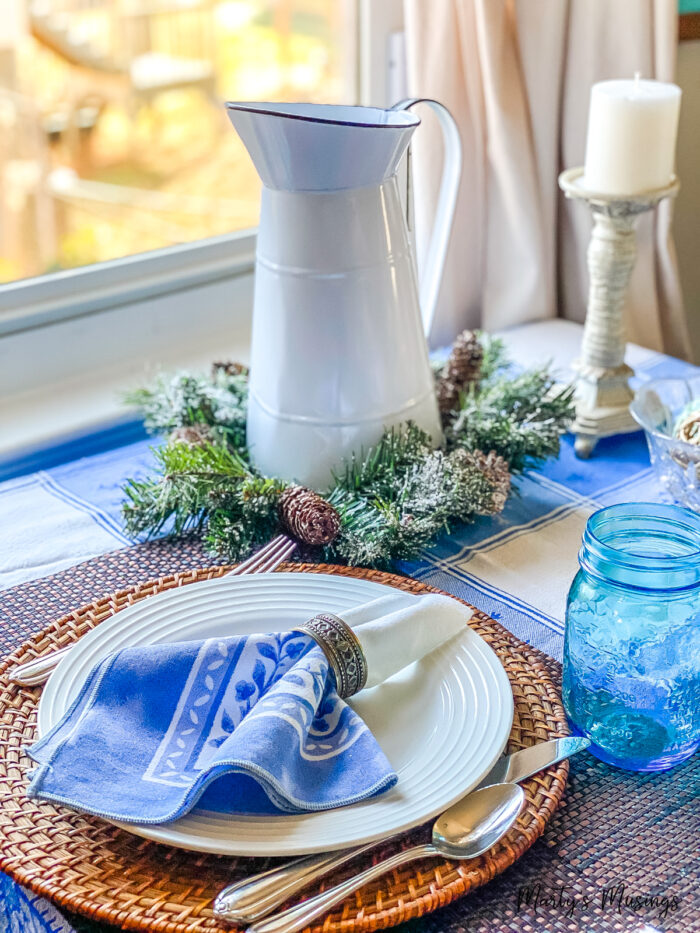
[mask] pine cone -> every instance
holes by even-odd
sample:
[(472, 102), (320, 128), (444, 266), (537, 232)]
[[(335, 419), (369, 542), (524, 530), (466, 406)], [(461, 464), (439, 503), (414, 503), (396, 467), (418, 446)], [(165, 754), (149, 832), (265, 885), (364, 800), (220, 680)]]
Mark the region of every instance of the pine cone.
[(302, 486), (290, 486), (281, 494), (279, 502), (279, 512), (282, 523), (289, 533), (301, 542), (313, 546), (329, 544), (334, 540), (340, 530), (340, 516), (334, 507), (314, 491)]
[(169, 434), (169, 442), (179, 442), (184, 443), (192, 447), (203, 447), (212, 442), (213, 438), (213, 432), (210, 426), (206, 424), (199, 424), (190, 426), (183, 426), (176, 428)]
[(676, 436), (687, 443), (700, 446), (700, 409), (690, 413), (683, 418), (677, 426), (676, 431)]
[(212, 364), (212, 377), (215, 378), (219, 372), (224, 372), (227, 376), (244, 375), (248, 375), (248, 367), (241, 363), (229, 361), (217, 361)]
[(469, 385), (479, 381), (483, 359), (483, 349), (476, 335), (471, 331), (465, 330), (456, 339), (449, 357), (438, 378), (436, 388), (439, 408), (442, 413), (446, 414), (457, 409), (460, 395)]
[(490, 512), (493, 514), (501, 512), (505, 506), (511, 490), (511, 476), (508, 463), (493, 450), (488, 455), (478, 450), (470, 453), (471, 460), (485, 475), (493, 487), (493, 494)]

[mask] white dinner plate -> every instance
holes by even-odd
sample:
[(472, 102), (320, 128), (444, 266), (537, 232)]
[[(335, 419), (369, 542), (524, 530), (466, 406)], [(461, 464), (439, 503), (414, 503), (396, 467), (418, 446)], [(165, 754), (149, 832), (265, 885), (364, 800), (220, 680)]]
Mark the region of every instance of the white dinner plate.
[[(138, 835), (188, 849), (228, 855), (279, 856), (333, 850), (366, 842), (409, 829), (440, 813), (476, 785), (497, 760), (506, 743), (512, 725), (513, 701), (509, 681), (494, 651), (467, 626), (463, 633), (380, 685), (355, 696), (350, 703), (366, 721), (398, 775), (398, 785), (382, 795), (343, 808), (313, 813), (256, 816), (229, 815), (198, 809), (169, 824), (123, 826)], [(83, 637), (60, 664), (43, 690), (38, 713), (39, 734), (45, 734), (66, 712), (92, 667), (106, 655), (125, 646), (285, 630), (323, 610), (339, 612), (386, 594), (393, 588), (370, 581), (337, 575), (276, 573), (234, 577), (224, 577), (157, 594), (116, 614)]]

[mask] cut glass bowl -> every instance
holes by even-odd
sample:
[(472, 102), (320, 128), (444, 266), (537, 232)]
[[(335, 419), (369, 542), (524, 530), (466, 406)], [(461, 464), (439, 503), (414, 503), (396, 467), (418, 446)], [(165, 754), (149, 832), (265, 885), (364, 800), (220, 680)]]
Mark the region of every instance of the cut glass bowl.
[(634, 418), (645, 431), (652, 464), (660, 483), (673, 499), (696, 512), (700, 512), (700, 447), (673, 436), (678, 417), (691, 407), (700, 409), (700, 375), (689, 379), (661, 379), (652, 381), (639, 388), (630, 409)]

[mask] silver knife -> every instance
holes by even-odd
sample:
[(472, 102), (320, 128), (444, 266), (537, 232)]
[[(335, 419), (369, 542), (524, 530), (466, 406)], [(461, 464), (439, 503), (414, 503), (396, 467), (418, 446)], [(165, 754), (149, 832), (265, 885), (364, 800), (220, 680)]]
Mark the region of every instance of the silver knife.
[(541, 743), (518, 751), (499, 759), (483, 780), (478, 784), (476, 789), (498, 783), (517, 783), (589, 746), (590, 742), (587, 738), (571, 736)]
[[(250, 923), (268, 914), (294, 894), (312, 882), (379, 844), (383, 840), (376, 840), (366, 845), (334, 853), (308, 856), (284, 864), (235, 883), (223, 889), (214, 901), (213, 912), (217, 918), (232, 923)], [(499, 759), (474, 790), (498, 783), (517, 783), (587, 747), (590, 743), (588, 739), (580, 737), (566, 737), (537, 744)]]

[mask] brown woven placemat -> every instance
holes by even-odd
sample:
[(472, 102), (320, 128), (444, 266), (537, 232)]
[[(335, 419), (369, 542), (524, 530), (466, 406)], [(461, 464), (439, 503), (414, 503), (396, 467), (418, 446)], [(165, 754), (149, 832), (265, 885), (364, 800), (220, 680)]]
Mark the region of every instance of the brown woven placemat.
[[(200, 855), (143, 840), (100, 820), (25, 798), (29, 762), (20, 749), (34, 739), (38, 689), (21, 688), (9, 682), (6, 674), (12, 666), (75, 639), (121, 609), (156, 592), (221, 575), (226, 568), (216, 567), (175, 574), (107, 596), (54, 622), (15, 651), (0, 668), (0, 839), (2, 843), (1, 869), (36, 892), (73, 911), (132, 930), (193, 933), (220, 929), (211, 912), (211, 900), (223, 885), (261, 869), (261, 860)], [(569, 766), (563, 762), (525, 783), (526, 805), (513, 831), (496, 847), (478, 860), (456, 864), (434, 859), (410, 865), (363, 889), (312, 930), (321, 933), (358, 933), (387, 927), (432, 911), (482, 885), (512, 864), (540, 836), (561, 798)], [(533, 651), (479, 611), (470, 624), (495, 649), (512, 683), (516, 711), (508, 749), (514, 750), (567, 732), (556, 689), (546, 668)], [(388, 583), (417, 594), (433, 589), (415, 580), (372, 571), (314, 565), (288, 565), (286, 569), (302, 572), (330, 572)], [(425, 839), (429, 827), (422, 827), (377, 848), (372, 858), (380, 858), (399, 845), (408, 846)], [(369, 862), (369, 855), (323, 883), (329, 885)]]
[[(545, 827), (544, 835), (509, 869), (480, 888), (434, 912), (400, 925), (401, 933), (495, 933), (652, 933), (700, 933), (700, 754), (666, 774), (642, 774), (619, 771), (584, 753), (572, 758), (564, 800)], [(161, 540), (102, 555), (43, 579), (27, 582), (0, 593), (0, 654), (8, 652), (43, 625), (101, 594), (130, 586), (141, 580), (203, 565), (208, 561), (196, 539)], [(71, 913), (70, 921), (78, 933), (115, 933), (116, 927)], [(531, 648), (558, 686), (562, 672), (559, 663)], [(621, 892), (623, 901), (601, 903), (604, 893)], [(440, 586), (460, 585), (440, 574)], [(10, 930), (23, 929), (14, 916), (10, 917)]]

